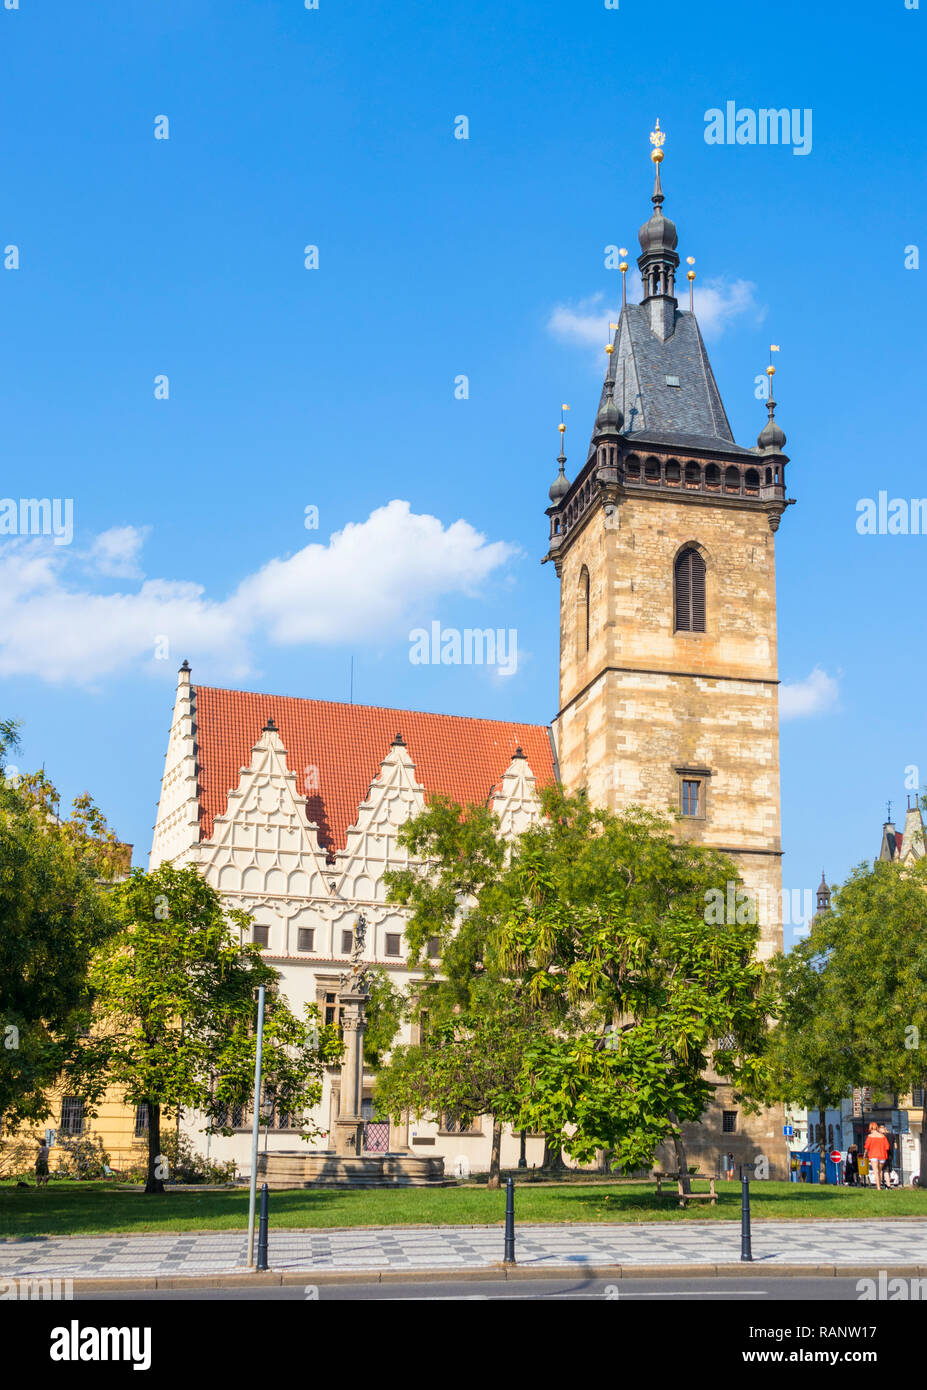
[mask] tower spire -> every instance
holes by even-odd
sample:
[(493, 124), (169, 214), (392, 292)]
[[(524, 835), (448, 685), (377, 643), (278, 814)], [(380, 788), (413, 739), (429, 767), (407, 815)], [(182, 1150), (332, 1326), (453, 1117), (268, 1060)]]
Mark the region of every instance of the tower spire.
[(652, 146), (651, 158), (655, 166), (655, 179), (652, 197), (653, 211), (650, 218), (640, 229), (639, 236), (641, 251), (638, 261), (644, 289), (643, 304), (649, 305), (651, 330), (663, 342), (674, 333), (677, 304), (675, 296), (675, 273), (680, 261), (677, 252), (678, 237), (675, 224), (663, 215), (662, 206), (664, 199), (660, 174), (660, 166), (664, 157), (665, 133), (659, 128), (659, 119), (649, 138)]

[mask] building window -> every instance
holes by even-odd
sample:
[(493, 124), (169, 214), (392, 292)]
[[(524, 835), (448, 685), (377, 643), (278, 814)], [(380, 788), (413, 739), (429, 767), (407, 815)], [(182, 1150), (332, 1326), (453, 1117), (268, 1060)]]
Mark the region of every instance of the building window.
[(386, 956), (399, 956), (401, 953), (401, 933), (388, 933), (385, 934), (385, 952)]
[(428, 958), (433, 960), (440, 958), (440, 942), (439, 937), (435, 936), (428, 939), (426, 950)]
[(298, 950), (303, 951), (310, 952), (314, 950), (314, 928), (298, 928)]
[(353, 942), (353, 934), (352, 930), (348, 929), (341, 932), (341, 953), (347, 955), (351, 953)]
[(65, 1096), (62, 1101), (60, 1128), (63, 1134), (72, 1135), (79, 1135), (83, 1132), (84, 1122), (84, 1100), (78, 1097), (70, 1096)]
[(676, 558), (674, 573), (675, 608), (675, 631), (680, 632), (704, 632), (706, 628), (706, 605), (705, 596), (706, 566), (701, 554), (693, 547), (687, 547)]
[(253, 927), (253, 943), (263, 948), (269, 946), (269, 926), (255, 924)]
[(722, 1133), (732, 1133), (736, 1132), (737, 1111), (722, 1111)]
[(704, 813), (702, 779), (688, 777), (682, 777), (682, 790), (681, 807), (683, 816), (701, 818)]
[(148, 1134), (149, 1128), (149, 1112), (147, 1103), (141, 1103), (136, 1106), (134, 1137), (139, 1138)]
[(475, 1119), (465, 1123), (455, 1112), (445, 1112), (441, 1118), (439, 1129), (442, 1134), (455, 1135), (464, 1135), (483, 1134)]
[(912, 1107), (923, 1109), (924, 1105), (924, 1087), (916, 1087), (912, 1089)]
[(341, 1009), (336, 991), (325, 992), (323, 999), (323, 1017), (325, 1026), (335, 1026), (341, 1028)]
[(591, 596), (590, 575), (587, 567), (583, 566), (580, 577), (580, 617), (579, 634), (580, 655), (588, 654), (590, 643), (590, 612)]

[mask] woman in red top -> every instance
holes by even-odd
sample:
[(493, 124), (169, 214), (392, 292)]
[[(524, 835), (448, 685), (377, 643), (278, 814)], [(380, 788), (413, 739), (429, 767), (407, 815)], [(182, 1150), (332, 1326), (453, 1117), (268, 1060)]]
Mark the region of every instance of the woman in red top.
[(882, 1175), (883, 1165), (888, 1156), (889, 1147), (887, 1138), (880, 1132), (876, 1123), (871, 1121), (864, 1148), (874, 1172), (875, 1180), (875, 1186), (880, 1190), (882, 1186)]

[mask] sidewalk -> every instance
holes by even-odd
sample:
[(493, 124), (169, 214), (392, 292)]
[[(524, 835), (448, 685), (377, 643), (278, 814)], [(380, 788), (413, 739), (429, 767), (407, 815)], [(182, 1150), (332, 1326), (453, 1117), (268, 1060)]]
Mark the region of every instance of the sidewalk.
[[(0, 1240), (0, 1279), (39, 1278), (145, 1281), (247, 1275), (247, 1235), (231, 1232), (152, 1235), (75, 1236)], [(269, 1265), (279, 1275), (390, 1275), (491, 1270), (503, 1260), (503, 1229), (495, 1227), (410, 1227), (269, 1231)], [(665, 1270), (670, 1266), (684, 1272), (713, 1272), (718, 1266), (740, 1266), (740, 1223), (715, 1221), (708, 1223), (529, 1225), (516, 1226), (516, 1254), (519, 1271), (606, 1270)], [(835, 1273), (905, 1266), (907, 1273), (927, 1274), (927, 1220), (763, 1222), (753, 1226), (752, 1245), (755, 1268)]]

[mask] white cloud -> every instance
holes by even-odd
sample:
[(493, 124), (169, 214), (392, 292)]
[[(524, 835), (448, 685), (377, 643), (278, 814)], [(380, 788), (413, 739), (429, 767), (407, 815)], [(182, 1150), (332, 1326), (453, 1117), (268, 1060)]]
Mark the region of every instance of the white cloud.
[(95, 538), (86, 558), (89, 567), (102, 574), (122, 578), (141, 578), (140, 555), (142, 546), (151, 528), (126, 525), (111, 528), (101, 533)]
[[(709, 339), (717, 339), (736, 318), (747, 315), (758, 325), (765, 318), (766, 308), (756, 302), (756, 287), (754, 283), (741, 279), (730, 281), (723, 277), (714, 277), (695, 284), (694, 307), (702, 334)], [(604, 294), (600, 291), (574, 303), (560, 303), (554, 307), (547, 321), (548, 332), (562, 341), (598, 349), (597, 364), (602, 365), (604, 347), (614, 336), (609, 324), (617, 321), (619, 311), (604, 304)], [(639, 302), (643, 291), (639, 273), (633, 272), (628, 287), (629, 302)], [(688, 308), (687, 284), (683, 280), (678, 299), (681, 307)]]
[(839, 691), (838, 679), (830, 676), (820, 667), (816, 667), (805, 679), (794, 683), (785, 683), (780, 687), (779, 698), (780, 715), (783, 720), (806, 717), (826, 712), (836, 707)]
[[(694, 308), (700, 329), (706, 338), (717, 339), (733, 320), (743, 315), (749, 315), (755, 324), (761, 323), (766, 316), (766, 307), (758, 304), (755, 297), (756, 287), (754, 283), (741, 279), (729, 281), (722, 276), (695, 283)], [(687, 300), (679, 300), (687, 307)]]
[(563, 341), (595, 347), (603, 354), (605, 345), (612, 340), (613, 332), (609, 326), (611, 322), (617, 322), (618, 312), (601, 304), (605, 296), (601, 291), (572, 305), (560, 304), (554, 308), (548, 320), (548, 331)]
[[(198, 582), (147, 579), (133, 592), (101, 594), (70, 582), (67, 569), (88, 557), (71, 555), (43, 540), (15, 539), (0, 544), (0, 676), (34, 675), (49, 681), (92, 685), (102, 678), (153, 662), (157, 640), (167, 638), (171, 654), (218, 657), (223, 668), (239, 678), (250, 670), (252, 643), (260, 636), (277, 643), (346, 642), (405, 628), (412, 613), (450, 593), (471, 594), (516, 552), (505, 542), (490, 542), (464, 520), (444, 527), (436, 517), (413, 514), (407, 502), (395, 500), (373, 512), (365, 522), (350, 524), (324, 544), (313, 542), (291, 556), (269, 561), (226, 598), (212, 599)], [(113, 529), (134, 533), (96, 544), (88, 554), (101, 556), (103, 565), (131, 565), (145, 532), (131, 527)]]

